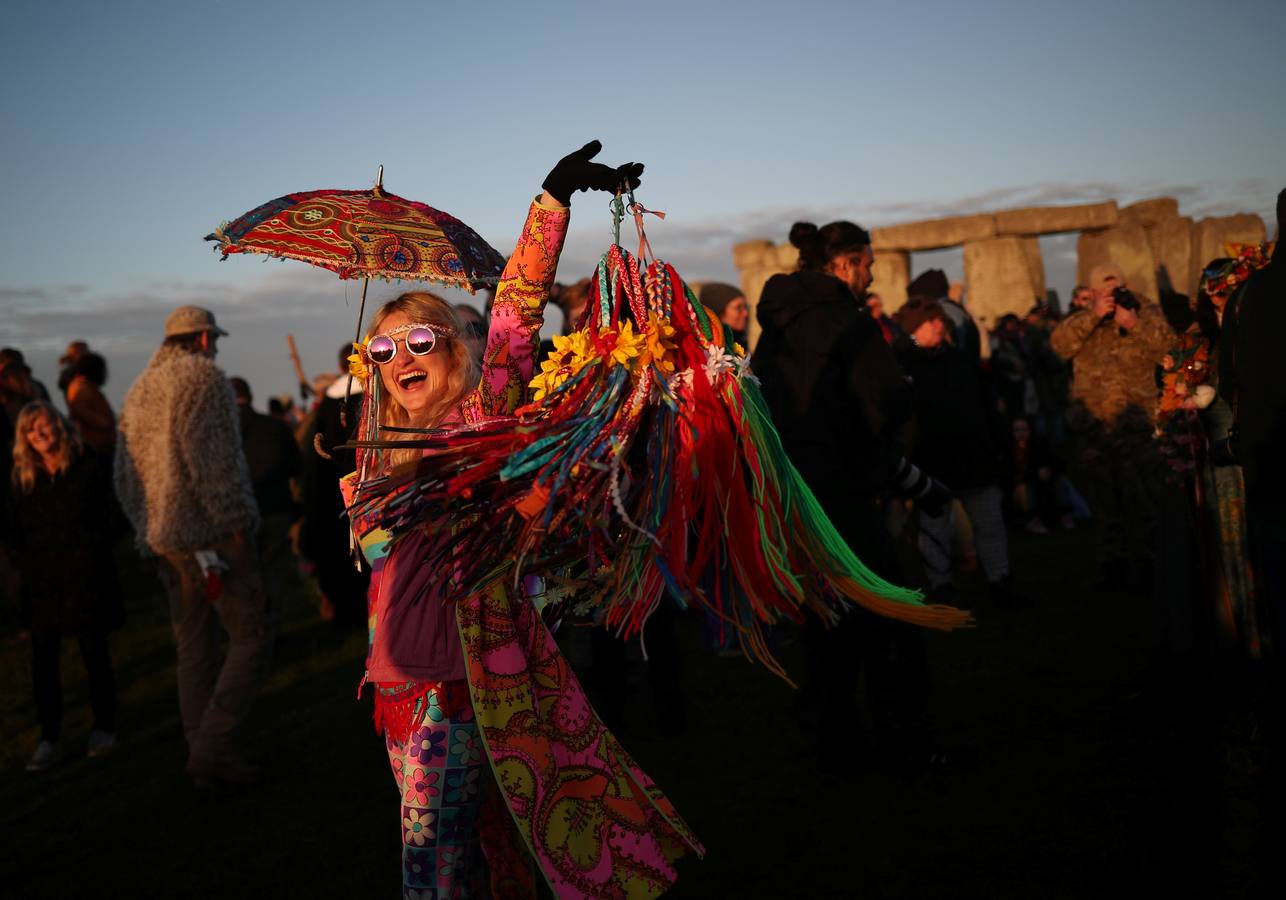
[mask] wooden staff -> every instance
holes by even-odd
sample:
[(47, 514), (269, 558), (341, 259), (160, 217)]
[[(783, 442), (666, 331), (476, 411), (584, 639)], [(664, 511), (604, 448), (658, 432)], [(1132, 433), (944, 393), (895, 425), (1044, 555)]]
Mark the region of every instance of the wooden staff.
[(287, 334), (290, 355), (299, 383), (301, 400), (306, 401), (313, 392), (304, 372), (293, 334)]

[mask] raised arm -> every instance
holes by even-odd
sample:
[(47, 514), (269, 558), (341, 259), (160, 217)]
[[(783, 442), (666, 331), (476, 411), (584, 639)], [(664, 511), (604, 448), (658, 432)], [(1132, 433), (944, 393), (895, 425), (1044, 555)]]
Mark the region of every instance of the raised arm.
[(516, 247), (502, 275), (492, 307), (480, 385), (475, 396), (477, 404), (466, 401), (466, 414), (481, 416), (508, 415), (525, 402), (527, 387), (534, 369), (538, 333), (543, 321), (543, 311), (552, 287), (569, 220), (569, 203), (574, 192), (593, 189), (613, 192), (637, 187), (644, 166), (633, 162), (615, 168), (591, 161), (601, 148), (599, 141), (592, 141), (559, 161), (543, 182), (544, 193), (532, 204)]
[(490, 416), (509, 414), (523, 402), (534, 365), (538, 333), (543, 322), (543, 312), (552, 287), (569, 220), (570, 209), (545, 192), (530, 208), (519, 239), (499, 282), (492, 308), (479, 388), (480, 414)]

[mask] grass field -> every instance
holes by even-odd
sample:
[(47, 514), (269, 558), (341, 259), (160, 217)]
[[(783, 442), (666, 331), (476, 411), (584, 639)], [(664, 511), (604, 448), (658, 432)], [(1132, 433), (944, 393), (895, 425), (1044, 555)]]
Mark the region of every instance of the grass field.
[[(941, 741), (977, 748), (978, 761), (964, 769), (906, 777), (867, 770), (845, 779), (821, 774), (791, 712), (792, 690), (760, 668), (698, 652), (696, 621), (681, 622), (689, 729), (682, 737), (660, 738), (652, 729), (652, 698), (640, 678), (621, 738), (669, 795), (708, 847), (705, 861), (684, 860), (675, 898), (1255, 896), (1265, 889), (1259, 878), (1271, 825), (1245, 762), (1249, 744), (1233, 715), (1210, 716), (1200, 698), (1166, 707), (1140, 694), (1149, 657), (1149, 602), (1123, 592), (1093, 593), (1087, 536), (1077, 533), (1014, 542), (1016, 579), (1036, 601), (1034, 609), (985, 613), (974, 631), (928, 637), (933, 677), (932, 715)], [(381, 743), (370, 727), (369, 701), (354, 701), (366, 640), (319, 623), (307, 594), (297, 585), (289, 595), (271, 677), (247, 724), (251, 753), (270, 773), (263, 786), (212, 797), (196, 794), (183, 773), (185, 748), (177, 716), (172, 645), (159, 587), (138, 562), (125, 565), (131, 621), (111, 639), (121, 698), (118, 749), (94, 760), (77, 753), (55, 770), (33, 776), (21, 770), (38, 737), (29, 690), (29, 647), (11, 631), (1, 645), (0, 827), (5, 837), (0, 892), (5, 898), (395, 897), (400, 883), (398, 802)], [(90, 724), (80, 660), (68, 645), (63, 665), (67, 704), (64, 743), (82, 749)], [(782, 654), (792, 672), (801, 671), (797, 642)]]

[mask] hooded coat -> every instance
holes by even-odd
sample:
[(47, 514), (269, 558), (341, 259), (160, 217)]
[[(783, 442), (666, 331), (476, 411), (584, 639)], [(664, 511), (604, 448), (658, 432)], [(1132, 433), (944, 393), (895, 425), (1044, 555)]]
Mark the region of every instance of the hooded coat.
[(234, 395), (226, 376), (208, 357), (163, 344), (128, 391), (121, 410), (115, 467), (115, 486), (122, 509), (134, 527), (139, 551), (158, 554), (199, 551), (236, 532), (256, 532), (260, 522), (241, 441), (240, 426)]
[(877, 323), (862, 311), (848, 286), (834, 276), (814, 270), (775, 275), (766, 283), (756, 309), (762, 332), (754, 352), (754, 368), (785, 450), (828, 512), (840, 501), (873, 497), (886, 487), (901, 456), (893, 447), (892, 434), (911, 416), (911, 392)]

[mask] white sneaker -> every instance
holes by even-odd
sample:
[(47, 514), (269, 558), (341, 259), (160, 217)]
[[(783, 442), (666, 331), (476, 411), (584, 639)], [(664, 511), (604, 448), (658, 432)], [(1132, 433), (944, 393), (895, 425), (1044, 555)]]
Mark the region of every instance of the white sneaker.
[(114, 733), (98, 730), (92, 730), (88, 740), (87, 757), (94, 757), (105, 754), (114, 748), (116, 741), (116, 737)]
[(46, 740), (40, 740), (35, 752), (25, 768), (28, 772), (37, 772), (46, 770), (53, 767), (61, 761), (63, 755), (61, 749), (56, 743)]

